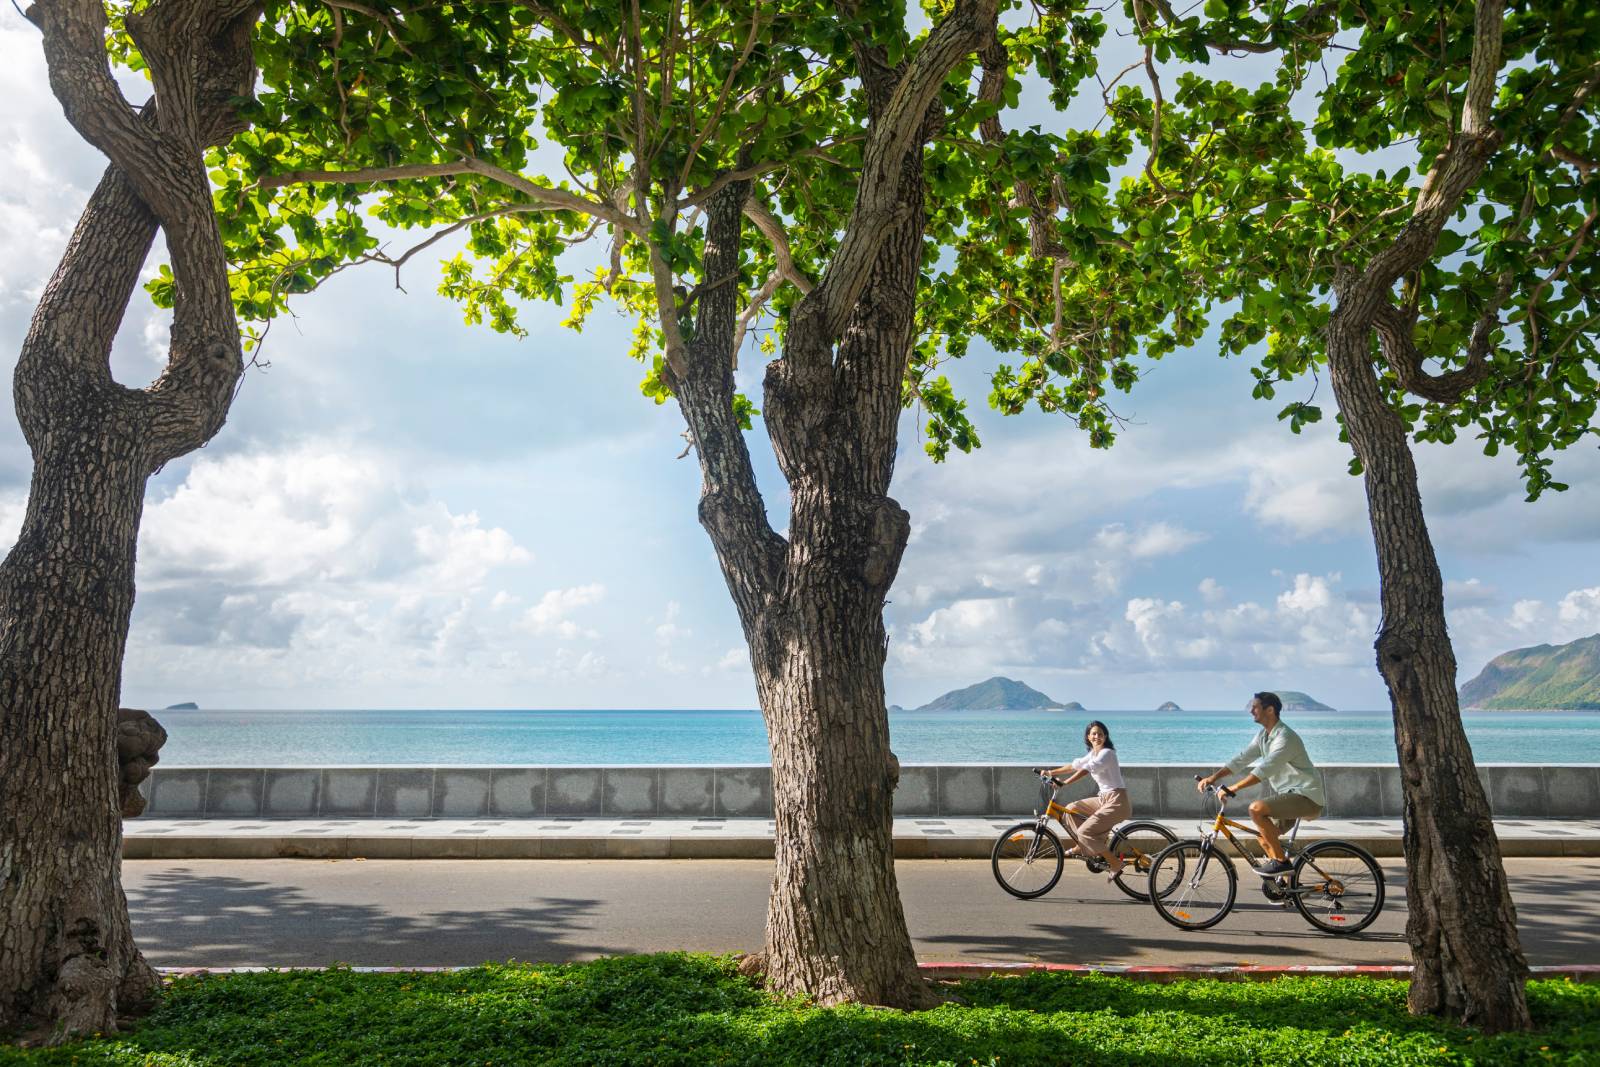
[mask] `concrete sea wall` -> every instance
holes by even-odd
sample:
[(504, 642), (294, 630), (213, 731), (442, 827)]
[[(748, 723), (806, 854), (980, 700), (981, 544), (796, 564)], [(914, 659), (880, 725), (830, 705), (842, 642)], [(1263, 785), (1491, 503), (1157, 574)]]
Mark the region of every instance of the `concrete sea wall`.
[[(376, 766), (156, 768), (140, 788), (148, 800), (145, 816), (153, 818), (532, 818), (632, 817), (701, 819), (770, 817), (773, 806), (769, 765), (738, 766)], [(1011, 765), (904, 765), (895, 799), (896, 817), (1027, 816), (1038, 804), (1039, 786), (1027, 767)], [(1478, 769), (1496, 817), (1600, 818), (1600, 765), (1480, 765)], [(1397, 818), (1403, 814), (1399, 769), (1391, 765), (1330, 765), (1321, 768), (1330, 818)], [(1213, 766), (1125, 765), (1123, 769), (1136, 817), (1179, 818), (1200, 816), (1207, 810), (1192, 777), (1215, 770)], [(1068, 800), (1093, 791), (1087, 778), (1064, 792)]]

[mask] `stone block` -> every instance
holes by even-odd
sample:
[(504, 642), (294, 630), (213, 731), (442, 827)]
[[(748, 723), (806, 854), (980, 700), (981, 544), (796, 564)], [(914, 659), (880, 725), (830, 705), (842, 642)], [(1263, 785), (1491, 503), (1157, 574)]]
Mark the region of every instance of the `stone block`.
[(552, 859), (598, 859), (605, 858), (607, 841), (602, 837), (590, 837), (568, 838), (555, 837), (542, 840), (540, 857)]
[(435, 772), (433, 768), (387, 768), (379, 768), (377, 780), (376, 816), (387, 818), (426, 818), (432, 815)]
[(602, 815), (655, 817), (659, 810), (658, 769), (650, 767), (607, 767), (602, 770)]
[(275, 857), (282, 858), (327, 859), (342, 859), (348, 857), (347, 846), (347, 839), (343, 837), (287, 836), (271, 839), (276, 845)]
[(773, 802), (771, 778), (771, 768), (764, 767), (718, 767), (715, 773), (716, 817), (767, 817), (772, 814)]
[(413, 859), (411, 836), (351, 836), (346, 839), (346, 854), (352, 858), (379, 859)]
[(1389, 818), (1402, 818), (1404, 813), (1404, 793), (1399, 766), (1386, 766), (1380, 769), (1380, 783), (1381, 805), (1380, 817)]
[(774, 841), (770, 838), (721, 838), (680, 835), (669, 838), (669, 858), (704, 859), (709, 858), (728, 859), (772, 859), (774, 855)]
[(987, 766), (940, 766), (938, 770), (937, 782), (938, 798), (938, 814), (942, 816), (981, 816), (990, 814), (995, 808), (992, 768)]
[(547, 773), (546, 809), (548, 815), (598, 816), (602, 810), (602, 771), (598, 768), (563, 768), (551, 767)]
[(264, 771), (259, 769), (212, 769), (209, 773), (206, 798), (206, 814), (211, 817), (224, 816), (258, 817), (261, 811), (263, 793)]
[(1381, 816), (1383, 808), (1381, 768), (1362, 766), (1336, 766), (1322, 769), (1322, 779), (1327, 801), (1325, 816), (1332, 818), (1375, 818)]
[(1479, 769), (1488, 771), (1487, 787), (1492, 812), (1499, 817), (1545, 817), (1550, 815), (1541, 767), (1500, 765)]
[(669, 857), (671, 842), (670, 837), (625, 837), (620, 836), (606, 838), (605, 857), (613, 859), (664, 859)]
[(1160, 782), (1156, 767), (1146, 766), (1131, 767), (1123, 766), (1123, 774), (1134, 818), (1159, 818), (1161, 814), (1160, 803)]
[(319, 814), (323, 816), (346, 815), (361, 817), (373, 817), (375, 813), (378, 771), (373, 768), (326, 768), (322, 771)]
[(991, 767), (995, 799), (995, 809), (985, 814), (1021, 819), (1027, 817), (1041, 805), (1040, 781), (1030, 768), (1006, 765)]
[(659, 770), (660, 817), (711, 817), (715, 811), (715, 771), (709, 767), (667, 767)]
[(197, 816), (204, 813), (208, 771), (203, 769), (175, 769), (155, 768), (150, 777), (151, 790), (145, 816), (150, 817)]
[[(1196, 775), (1209, 776), (1218, 766), (1203, 767), (1198, 765), (1156, 765), (1151, 768), (1158, 783), (1162, 818), (1184, 822), (1193, 819), (1209, 819), (1215, 812), (1214, 800), (1210, 797), (1197, 791), (1194, 779)], [(1242, 813), (1245, 805), (1238, 805), (1237, 810)], [(1235, 780), (1236, 776), (1229, 776), (1227, 781)], [(1184, 832), (1178, 831), (1181, 838)]]
[(931, 816), (937, 814), (936, 788), (937, 778), (937, 767), (924, 765), (902, 765), (893, 801), (893, 814), (899, 818), (922, 816)]
[(1591, 819), (1600, 818), (1600, 766), (1549, 766), (1542, 769), (1548, 803), (1548, 814), (1552, 817)]
[(159, 837), (143, 837), (131, 835), (125, 835), (123, 839), (123, 860), (139, 860), (153, 858), (154, 843)]
[(271, 818), (314, 818), (319, 814), (320, 772), (314, 769), (266, 769), (260, 816)]
[(489, 814), (494, 816), (520, 818), (540, 817), (546, 815), (546, 768), (495, 768), (491, 776)]
[(493, 771), (489, 768), (440, 767), (435, 770), (434, 780), (433, 815), (440, 818), (458, 818), (479, 817), (488, 814)]
[(530, 859), (539, 858), (543, 855), (541, 839), (532, 837), (513, 837), (503, 838), (485, 837), (479, 839), (477, 857), (481, 859)]
[(480, 840), (475, 835), (437, 835), (435, 836), (419, 836), (411, 838), (411, 859), (476, 859)]

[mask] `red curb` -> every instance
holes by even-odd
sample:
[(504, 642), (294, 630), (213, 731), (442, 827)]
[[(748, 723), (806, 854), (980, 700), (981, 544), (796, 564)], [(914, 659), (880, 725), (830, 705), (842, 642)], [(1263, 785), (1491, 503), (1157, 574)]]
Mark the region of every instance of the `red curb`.
[[(1168, 982), (1205, 978), (1236, 981), (1267, 981), (1285, 977), (1359, 977), (1408, 980), (1412, 972), (1411, 965), (1259, 965), (1213, 966), (1137, 965), (1124, 966), (1056, 963), (920, 963), (919, 968), (924, 977), (933, 980), (953, 980), (969, 978), (1017, 976), (1032, 973), (1099, 974), (1155, 982)], [(1531, 966), (1530, 977), (1536, 979), (1567, 979), (1578, 982), (1600, 982), (1600, 965)]]

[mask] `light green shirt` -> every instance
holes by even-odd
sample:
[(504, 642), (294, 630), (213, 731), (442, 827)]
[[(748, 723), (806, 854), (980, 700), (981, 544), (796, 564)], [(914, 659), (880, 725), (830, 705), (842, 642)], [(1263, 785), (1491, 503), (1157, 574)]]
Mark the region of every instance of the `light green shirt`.
[(1325, 808), (1326, 800), (1320, 776), (1312, 763), (1300, 738), (1294, 731), (1280, 722), (1270, 730), (1262, 729), (1246, 748), (1228, 761), (1227, 767), (1236, 773), (1248, 770), (1264, 781), (1273, 794), (1298, 793)]

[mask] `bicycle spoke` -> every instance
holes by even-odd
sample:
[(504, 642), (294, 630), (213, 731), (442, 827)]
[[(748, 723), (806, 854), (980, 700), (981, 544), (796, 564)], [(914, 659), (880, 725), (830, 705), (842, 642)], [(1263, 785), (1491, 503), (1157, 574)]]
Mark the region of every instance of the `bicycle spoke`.
[(1041, 832), (1035, 824), (1023, 823), (1008, 829), (995, 844), (991, 857), (992, 870), (997, 881), (1008, 893), (1026, 899), (1041, 895), (1053, 887), (1060, 876), (1063, 864), (1062, 848), (1056, 838), (1047, 831)]
[[(1111, 851), (1123, 860), (1124, 866), (1113, 882), (1121, 891), (1137, 900), (1144, 901), (1149, 900), (1150, 884), (1149, 875), (1156, 857), (1176, 840), (1171, 831), (1158, 824), (1145, 822), (1131, 824), (1117, 831), (1111, 842)], [(1175, 879), (1167, 878), (1155, 890), (1162, 895), (1169, 893), (1175, 884)]]
[(1377, 916), (1383, 906), (1385, 891), (1381, 870), (1364, 851), (1341, 842), (1323, 842), (1308, 849), (1297, 865), (1292, 879), (1291, 890), (1300, 913), (1315, 927), (1334, 934), (1355, 933), (1369, 925)]
[[(1181, 842), (1166, 850), (1154, 861), (1149, 881), (1158, 889), (1153, 904), (1167, 921), (1184, 929), (1204, 929), (1220, 921), (1232, 907), (1236, 891), (1236, 878), (1230, 864), (1219, 853), (1203, 848), (1199, 841)], [(1165, 894), (1159, 891), (1168, 886)]]

